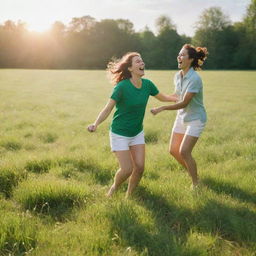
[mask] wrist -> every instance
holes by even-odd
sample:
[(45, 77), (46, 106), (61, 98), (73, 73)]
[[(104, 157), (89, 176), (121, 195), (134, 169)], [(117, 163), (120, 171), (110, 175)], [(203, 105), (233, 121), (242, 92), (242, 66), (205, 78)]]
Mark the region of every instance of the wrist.
[(161, 106), (159, 109), (160, 111), (164, 111), (165, 110), (165, 106)]

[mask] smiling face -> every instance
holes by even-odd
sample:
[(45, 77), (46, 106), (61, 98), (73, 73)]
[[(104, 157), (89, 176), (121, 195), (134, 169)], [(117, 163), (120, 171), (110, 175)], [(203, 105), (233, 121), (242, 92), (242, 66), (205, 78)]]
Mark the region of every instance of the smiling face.
[(142, 56), (134, 56), (132, 59), (132, 63), (131, 67), (128, 68), (128, 69), (131, 73), (131, 75), (133, 75), (141, 77), (146, 73), (144, 73), (145, 69), (145, 65), (141, 57)]
[(177, 57), (178, 67), (178, 68), (183, 70), (189, 68), (190, 68), (192, 61), (193, 63), (193, 58), (190, 59), (188, 53), (187, 49), (183, 48), (182, 48), (179, 53)]

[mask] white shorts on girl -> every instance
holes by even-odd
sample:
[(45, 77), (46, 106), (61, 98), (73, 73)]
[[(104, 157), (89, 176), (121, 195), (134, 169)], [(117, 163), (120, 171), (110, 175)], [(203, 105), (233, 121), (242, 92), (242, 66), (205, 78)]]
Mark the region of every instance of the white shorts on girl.
[(144, 133), (142, 130), (140, 133), (133, 137), (128, 137), (119, 135), (114, 133), (110, 131), (109, 133), (110, 137), (110, 141), (111, 151), (120, 151), (129, 150), (129, 147), (132, 146), (141, 144), (145, 144)]
[(200, 119), (195, 120), (188, 122), (184, 122), (180, 116), (178, 115), (177, 115), (172, 131), (173, 132), (187, 135), (195, 137), (199, 137), (203, 130), (204, 130), (206, 123), (201, 121)]

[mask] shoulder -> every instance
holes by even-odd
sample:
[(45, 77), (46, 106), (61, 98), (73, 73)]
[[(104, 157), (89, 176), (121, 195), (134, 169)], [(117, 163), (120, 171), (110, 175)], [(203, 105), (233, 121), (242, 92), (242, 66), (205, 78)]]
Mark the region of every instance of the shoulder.
[(202, 87), (202, 80), (199, 74), (195, 71), (194, 71), (189, 79), (189, 84), (193, 84), (191, 85)]
[(122, 88), (126, 86), (128, 84), (129, 80), (127, 79), (125, 79), (119, 82), (114, 86), (117, 88)]
[(174, 77), (174, 81), (177, 81), (180, 77), (180, 71), (179, 71), (175, 73)]
[(146, 84), (152, 84), (154, 83), (150, 80), (145, 78), (142, 78), (142, 82)]
[(142, 78), (142, 82), (144, 85), (152, 90), (157, 90), (157, 86), (150, 80), (148, 79)]
[(180, 72), (182, 71), (179, 71), (175, 73), (174, 78), (178, 78), (180, 76)]
[(202, 82), (202, 80), (200, 76), (197, 71), (194, 71), (192, 74), (190, 79), (196, 82)]
[(154, 87), (156, 87), (154, 83), (150, 80), (145, 78), (142, 78), (142, 83), (147, 86), (151, 88)]

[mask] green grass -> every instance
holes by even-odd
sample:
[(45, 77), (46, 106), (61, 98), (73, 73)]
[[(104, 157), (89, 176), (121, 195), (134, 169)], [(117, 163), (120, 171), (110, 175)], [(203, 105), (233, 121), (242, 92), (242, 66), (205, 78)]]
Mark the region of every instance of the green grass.
[(1, 193), (6, 197), (8, 198), (11, 197), (13, 189), (17, 186), (19, 182), (27, 177), (27, 174), (25, 170), (18, 170), (13, 167), (11, 168), (1, 168), (0, 171), (0, 193)]
[(27, 180), (20, 185), (15, 192), (14, 197), (15, 200), (20, 203), (24, 210), (28, 210), (42, 214), (48, 214), (57, 219), (63, 216), (68, 212), (74, 207), (78, 207), (84, 205), (88, 197), (88, 193), (85, 188), (86, 187), (79, 184), (73, 183), (61, 180), (55, 180), (54, 177), (39, 177), (39, 178)]
[[(256, 73), (244, 71), (205, 71), (201, 73), (204, 84), (204, 99), (208, 115), (208, 124), (193, 153), (197, 161), (199, 173), (203, 184), (202, 190), (198, 193), (192, 193), (190, 189), (190, 179), (185, 171), (168, 153), (168, 146), (170, 133), (176, 112), (165, 112), (153, 117), (149, 112), (150, 107), (162, 105), (153, 98), (149, 100), (144, 122), (146, 145), (146, 166), (143, 178), (133, 197), (128, 200), (124, 199), (127, 184), (123, 185), (118, 193), (111, 199), (104, 197), (112, 181), (118, 165), (114, 155), (110, 152), (108, 130), (111, 118), (104, 122), (93, 135), (85, 129), (96, 117), (107, 101), (112, 89), (108, 82), (104, 71), (0, 70), (0, 124), (0, 255), (27, 255), (40, 256), (45, 255), (96, 256), (163, 256), (208, 255), (212, 256), (255, 255), (256, 227), (256, 148), (255, 89)], [(174, 90), (172, 82), (175, 71), (146, 71), (146, 77), (152, 80), (162, 92), (170, 93)]]
[(31, 251), (36, 247), (37, 241), (37, 234), (38, 226), (35, 221), (31, 217), (18, 215), (11, 212), (4, 211), (0, 211), (1, 215), (0, 224), (0, 255), (23, 255), (27, 252)]

